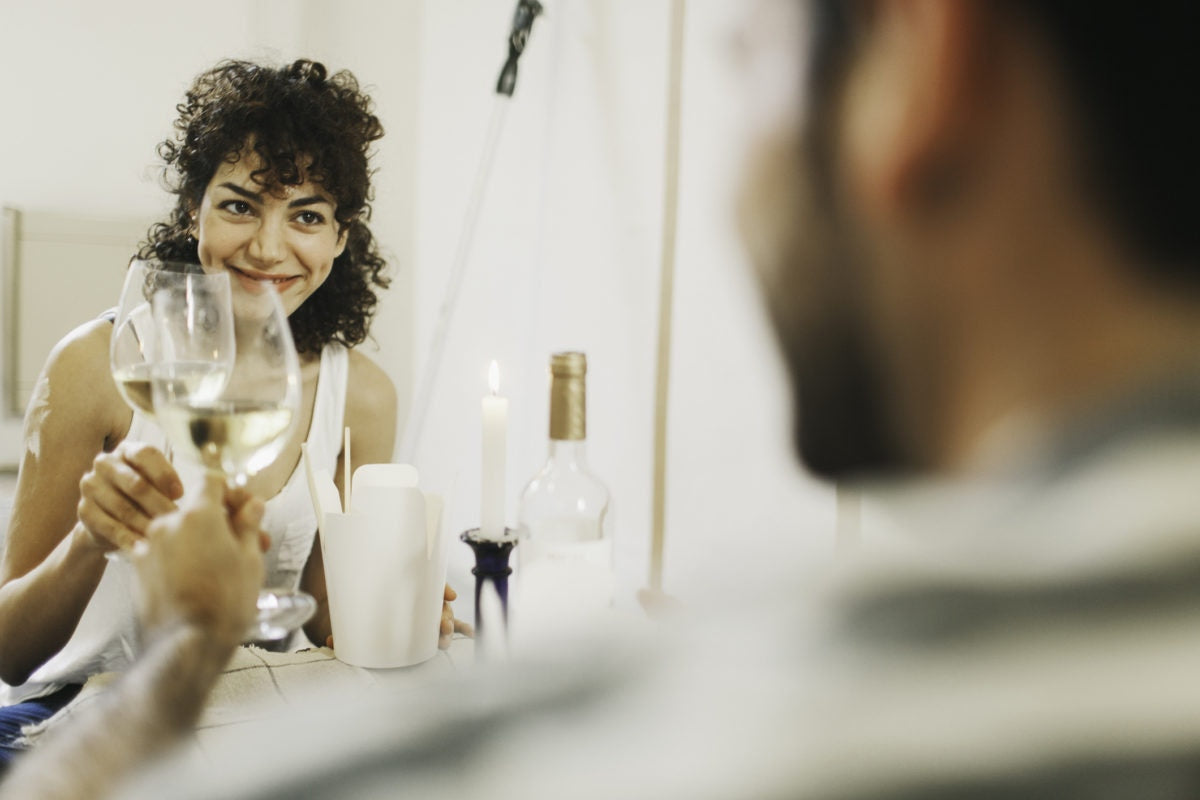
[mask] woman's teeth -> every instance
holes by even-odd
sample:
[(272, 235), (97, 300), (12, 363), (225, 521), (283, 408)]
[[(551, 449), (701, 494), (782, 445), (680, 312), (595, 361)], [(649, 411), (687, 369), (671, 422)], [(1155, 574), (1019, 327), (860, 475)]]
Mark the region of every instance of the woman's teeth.
[(235, 272), (252, 280), (263, 282), (272, 283), (278, 285), (289, 282), (296, 276), (287, 276), (275, 277), (255, 275), (236, 268), (232, 268)]

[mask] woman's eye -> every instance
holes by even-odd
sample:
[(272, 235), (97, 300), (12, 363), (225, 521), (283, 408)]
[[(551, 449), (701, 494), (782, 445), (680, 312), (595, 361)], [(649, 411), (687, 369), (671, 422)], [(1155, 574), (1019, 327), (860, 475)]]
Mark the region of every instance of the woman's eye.
[(235, 215), (244, 215), (251, 212), (251, 207), (246, 201), (234, 199), (223, 202), (220, 207), (225, 210)]
[(324, 217), (320, 214), (314, 211), (308, 210), (304, 210), (299, 213), (296, 218), (298, 221), (305, 225), (318, 225), (324, 222)]

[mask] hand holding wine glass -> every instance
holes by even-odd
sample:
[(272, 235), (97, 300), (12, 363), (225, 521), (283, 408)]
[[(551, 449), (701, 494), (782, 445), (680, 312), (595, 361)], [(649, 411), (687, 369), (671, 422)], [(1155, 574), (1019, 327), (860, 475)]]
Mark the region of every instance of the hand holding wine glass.
[(209, 472), (200, 486), (173, 512), (154, 519), (145, 545), (134, 549), (133, 560), (138, 577), (136, 598), (141, 624), (150, 631), (177, 624), (181, 620), (198, 627), (214, 640), (232, 647), (240, 643), (255, 617), (254, 599), (261, 584), (264, 569), (259, 537), (263, 503), (242, 490), (228, 490), (221, 473)]

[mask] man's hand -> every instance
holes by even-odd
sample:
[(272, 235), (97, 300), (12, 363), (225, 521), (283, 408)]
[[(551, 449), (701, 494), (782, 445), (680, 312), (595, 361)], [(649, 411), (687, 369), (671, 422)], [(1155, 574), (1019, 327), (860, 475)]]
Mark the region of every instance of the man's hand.
[(137, 574), (136, 588), (140, 617), (148, 632), (146, 651), (133, 663), (120, 682), (19, 761), (0, 790), (5, 798), (49, 797), (82, 798), (107, 797), (118, 782), (191, 731), (232, 650), (242, 642), (256, 614), (256, 598), (263, 574), (260, 525), (263, 509), (262, 502), (239, 490), (226, 491), (222, 476), (210, 472), (200, 494), (187, 500), (182, 508), (154, 519), (132, 549), (132, 562)]
[(162, 452), (147, 444), (129, 441), (120, 443), (111, 453), (101, 453), (94, 459), (92, 469), (80, 480), (80, 499), (77, 511), (78, 519), (100, 549), (130, 548), (144, 537), (148, 526), (155, 517), (176, 510), (175, 502), (184, 494), (182, 484), (175, 470)]
[(439, 649), (449, 649), (454, 633), (462, 633), (473, 638), (473, 629), (471, 625), (454, 617), (451, 602), (457, 599), (457, 592), (446, 583), (444, 591), (444, 601), (439, 634)]
[(203, 490), (178, 511), (156, 518), (148, 527), (146, 537), (132, 552), (138, 579), (139, 612), (144, 626), (152, 631), (183, 623), (194, 625), (218, 641), (234, 646), (243, 640), (255, 617), (257, 594), (263, 578), (260, 524), (263, 512), (263, 503), (242, 490), (226, 490), (221, 474), (207, 473)]

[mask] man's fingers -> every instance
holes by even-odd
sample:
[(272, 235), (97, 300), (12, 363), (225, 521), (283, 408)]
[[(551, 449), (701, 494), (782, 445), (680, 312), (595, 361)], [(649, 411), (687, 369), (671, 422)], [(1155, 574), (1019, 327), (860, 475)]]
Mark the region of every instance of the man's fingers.
[(457, 599), (457, 594), (455, 590), (448, 584), (446, 584), (444, 590), (444, 600), (447, 602), (453, 601)]
[(231, 517), (235, 517), (246, 505), (254, 501), (258, 497), (242, 487), (226, 487), (224, 499), (225, 505)]
[(246, 535), (259, 532), (265, 509), (265, 505), (259, 498), (251, 497), (242, 504), (232, 516), (232, 522), (239, 535)]
[(470, 623), (456, 619), (453, 622), (453, 632), (463, 634), (468, 637), (473, 638), (474, 636), (474, 631), (473, 627)]

